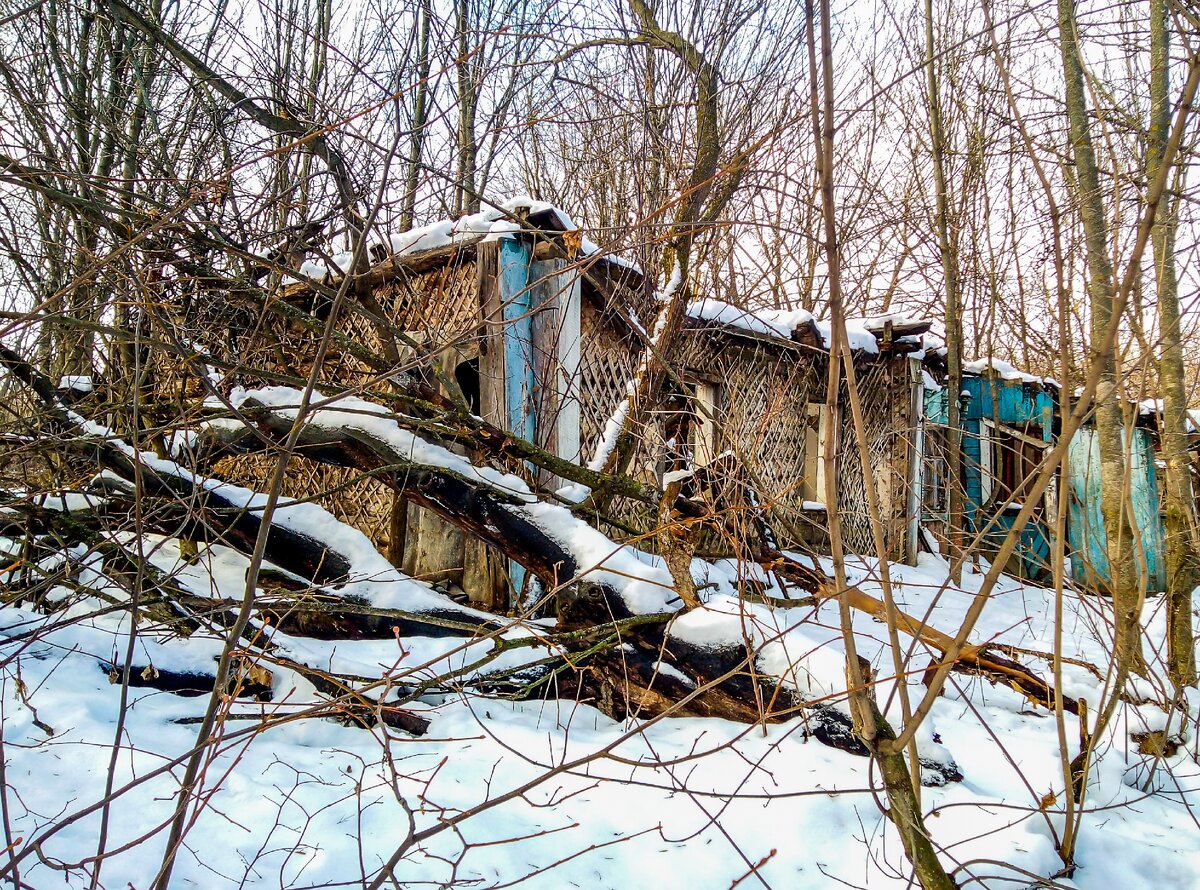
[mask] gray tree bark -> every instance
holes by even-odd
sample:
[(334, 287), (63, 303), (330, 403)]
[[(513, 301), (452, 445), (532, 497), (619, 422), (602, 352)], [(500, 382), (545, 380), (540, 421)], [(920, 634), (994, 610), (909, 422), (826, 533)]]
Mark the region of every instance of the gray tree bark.
[[(1169, 197), (1157, 216), (1152, 232), (1160, 332), (1159, 385), (1162, 398), (1162, 451), (1166, 466), (1165, 513), (1167, 582), (1168, 658), (1170, 677), (1177, 688), (1196, 685), (1197, 676), (1192, 619), (1192, 592), (1197, 582), (1197, 533), (1194, 496), (1190, 473), (1187, 433), (1187, 400), (1182, 344), (1175, 253), (1176, 218), (1173, 203)], [(1151, 117), (1147, 143), (1147, 179), (1153, 181), (1161, 169), (1171, 124), (1171, 105), (1169, 97), (1170, 23), (1166, 0), (1150, 0), (1151, 79)]]
[(959, 262), (957, 232), (951, 226), (945, 167), (945, 136), (942, 117), (936, 62), (932, 0), (925, 0), (925, 18), (931, 147), (936, 193), (936, 221), (945, 292), (945, 321), (947, 356), (947, 458), (948, 462), (947, 499), (948, 520), (947, 524), (951, 577), (955, 583), (961, 583), (964, 528), (964, 494), (962, 484), (962, 438), (960, 400), (962, 385), (962, 307), (958, 273)]
[(1102, 368), (1096, 395), (1095, 421), (1100, 450), (1102, 511), (1106, 535), (1116, 636), (1115, 653), (1118, 664), (1131, 673), (1144, 674), (1146, 669), (1141, 649), (1140, 607), (1141, 603), (1133, 555), (1133, 537), (1126, 495), (1126, 460), (1123, 423), (1114, 352), (1104, 346), (1113, 314), (1116, 291), (1109, 249), (1109, 232), (1090, 129), (1073, 0), (1058, 0), (1060, 44), (1064, 70), (1066, 109), (1076, 173), (1077, 199), (1085, 237), (1091, 317), (1092, 359)]

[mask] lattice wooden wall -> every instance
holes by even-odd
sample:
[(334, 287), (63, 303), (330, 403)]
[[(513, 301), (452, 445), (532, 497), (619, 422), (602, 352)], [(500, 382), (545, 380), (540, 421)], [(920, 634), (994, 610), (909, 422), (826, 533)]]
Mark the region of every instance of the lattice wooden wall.
[[(705, 329), (685, 330), (672, 361), (686, 376), (718, 384), (722, 391), (716, 451), (732, 450), (756, 480), (757, 495), (781, 521), (775, 525), (788, 545), (824, 545), (823, 515), (803, 508), (807, 405), (824, 401), (827, 356), (819, 351)], [(453, 258), (433, 271), (403, 276), (376, 288), (373, 294), (395, 327), (416, 333), (425, 355), (471, 356), (485, 331), (474, 251)], [(268, 381), (270, 372), (306, 378), (321, 335), (265, 313), (214, 297), (186, 308), (172, 333), (244, 368), (241, 381), (249, 386)], [(856, 365), (872, 473), (883, 510), (886, 542), (892, 556), (903, 555), (906, 530), (908, 447), (913, 426), (906, 358), (858, 356)], [(580, 402), (582, 460), (590, 460), (641, 359), (641, 344), (627, 326), (591, 300), (584, 300), (581, 315), (582, 346), (576, 392)], [(392, 494), (385, 486), (351, 471), (319, 466), (297, 457), (290, 467), (284, 493), (290, 497), (315, 497), (336, 516), (364, 531), (381, 549), (388, 546)], [(842, 474), (838, 482), (838, 501), (847, 547), (861, 553), (874, 553), (865, 493), (865, 480), (849, 411), (843, 410), (839, 435)], [(346, 349), (335, 345), (321, 370), (318, 386), (365, 386), (369, 395), (386, 398), (389, 384)], [(665, 448), (664, 417), (656, 415), (640, 430), (631, 473), (653, 483)], [(269, 457), (228, 457), (216, 467), (219, 474), (253, 489), (268, 477)], [(654, 510), (646, 505), (617, 501), (613, 514), (626, 528), (605, 528), (619, 539), (654, 528)], [(346, 311), (337, 329), (378, 356), (382, 354), (377, 326), (358, 312)], [(167, 358), (161, 373), (198, 396), (204, 392), (177, 361)]]
[[(390, 543), (390, 521), (393, 495), (391, 489), (357, 470), (320, 464), (300, 456), (293, 456), (289, 462), (281, 493), (285, 497), (295, 499), (311, 499), (327, 509), (338, 519), (358, 529), (368, 536), (378, 548), (385, 552)], [(259, 492), (274, 470), (276, 457), (268, 454), (226, 456), (212, 468), (218, 477)]]
[[(907, 538), (909, 446), (915, 430), (915, 419), (911, 414), (910, 381), (906, 357), (898, 357), (855, 362), (866, 441), (883, 524), (884, 538), (890, 556), (898, 558), (904, 556)], [(841, 429), (843, 475), (839, 489), (839, 510), (843, 518), (843, 533), (848, 547), (857, 553), (874, 555), (875, 549), (865, 488), (866, 476), (863, 471), (852, 415), (848, 408), (843, 411)], [(849, 405), (845, 393), (842, 400)]]
[[(754, 340), (707, 329), (689, 330), (680, 348), (678, 366), (696, 377), (716, 380), (724, 389), (718, 450), (731, 448), (759, 481), (759, 497), (779, 520), (775, 529), (788, 545), (827, 546), (828, 538), (822, 513), (803, 509), (807, 404), (824, 402), (828, 359), (824, 353)], [(894, 559), (904, 556), (907, 531), (908, 448), (914, 427), (911, 409), (907, 360), (903, 355), (881, 356), (858, 354), (855, 365), (870, 461), (883, 519), (885, 546)], [(875, 552), (865, 488), (866, 483), (844, 382), (838, 443), (841, 472), (838, 482), (838, 504), (846, 546), (853, 552), (871, 555)]]
[[(607, 425), (619, 405), (628, 396), (628, 384), (632, 380), (641, 357), (641, 346), (619, 321), (591, 306), (585, 304), (581, 317), (581, 335), (580, 378), (582, 459), (587, 462), (595, 455)], [(663, 447), (661, 429), (652, 424), (641, 430), (636, 451), (630, 466), (630, 474), (647, 482), (656, 483), (656, 460)], [(650, 531), (655, 521), (654, 510), (646, 505), (618, 498), (612, 505), (613, 516), (641, 532)], [(629, 531), (606, 525), (604, 531), (619, 540), (629, 537)]]

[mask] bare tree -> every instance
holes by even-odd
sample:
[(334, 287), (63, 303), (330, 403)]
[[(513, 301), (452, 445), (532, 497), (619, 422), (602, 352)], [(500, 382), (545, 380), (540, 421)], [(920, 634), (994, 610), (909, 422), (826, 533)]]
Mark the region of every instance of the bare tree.
[(1110, 238), (1088, 118), (1079, 40), (1073, 0), (1058, 0), (1060, 42), (1066, 89), (1066, 106), (1076, 173), (1077, 202), (1086, 237), (1091, 320), (1092, 360), (1102, 369), (1096, 403), (1096, 422), (1100, 453), (1104, 521), (1115, 609), (1116, 653), (1123, 670), (1140, 675), (1146, 670), (1141, 648), (1140, 613), (1142, 599), (1135, 571), (1131, 522), (1126, 503), (1124, 425), (1114, 351), (1107, 340), (1113, 322), (1116, 287), (1110, 254)]
[[(1158, 374), (1162, 401), (1161, 422), (1166, 475), (1165, 493), (1168, 638), (1171, 678), (1178, 687), (1195, 685), (1197, 679), (1192, 614), (1192, 591), (1197, 582), (1196, 555), (1199, 551), (1195, 511), (1196, 507), (1188, 449), (1188, 418), (1175, 252), (1175, 202), (1169, 198), (1156, 219), (1153, 241), (1161, 345)], [(1171, 123), (1170, 75), (1170, 25), (1167, 0), (1152, 0), (1150, 5), (1151, 91), (1151, 115), (1146, 154), (1147, 181), (1154, 181), (1159, 175)]]

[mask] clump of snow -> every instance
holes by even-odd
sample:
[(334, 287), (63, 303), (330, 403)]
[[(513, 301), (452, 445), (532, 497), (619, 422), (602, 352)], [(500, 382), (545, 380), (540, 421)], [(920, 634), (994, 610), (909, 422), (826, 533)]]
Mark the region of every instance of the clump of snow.
[[(682, 276), (682, 269), (680, 265), (676, 263), (667, 282), (664, 287), (657, 291), (655, 295), (657, 300), (664, 302), (668, 302), (675, 294), (683, 283)], [(655, 334), (655, 342), (661, 333), (661, 328), (662, 318), (660, 317), (659, 323), (656, 327)]]
[(89, 375), (68, 375), (62, 377), (59, 382), (57, 389), (62, 390), (74, 391), (81, 393), (91, 393), (94, 389), (93, 378)]
[(665, 486), (680, 482), (693, 477), (696, 473), (691, 469), (686, 468), (678, 470), (672, 471), (663, 474), (661, 483)]
[[(857, 318), (845, 318), (845, 331), (849, 348), (854, 351), (860, 351), (876, 355), (879, 351), (877, 338), (867, 327), (865, 319)], [(826, 349), (832, 348), (832, 323), (828, 321), (816, 321), (816, 327)]]
[(719, 649), (739, 646), (745, 641), (747, 633), (754, 633), (744, 626), (742, 613), (736, 598), (723, 596), (712, 599), (702, 607), (685, 612), (672, 619), (668, 629), (670, 636), (697, 647)]
[(962, 369), (964, 374), (977, 375), (983, 375), (989, 372), (994, 373), (1006, 380), (1015, 380), (1024, 383), (1058, 388), (1059, 384), (1053, 379), (1031, 374), (1023, 371), (1006, 361), (994, 358), (987, 358), (964, 363)]
[[(403, 456), (415, 463), (447, 470), (525, 500), (532, 500), (533, 496), (525, 482), (515, 475), (479, 466), (441, 446), (430, 443), (402, 428), (392, 418), (390, 408), (357, 397), (343, 396), (327, 405), (310, 410), (304, 421), (329, 430), (352, 428), (386, 443)], [(243, 392), (234, 407), (253, 401), (269, 408), (294, 421), (298, 413), (301, 393), (291, 387), (267, 387)], [(314, 404), (331, 401), (314, 389), (312, 400)]]
[(608, 585), (619, 593), (627, 608), (636, 615), (670, 611), (681, 604), (665, 562), (659, 557), (646, 553), (628, 545), (619, 545), (562, 506), (543, 503), (534, 503), (512, 509), (530, 520), (571, 554), (576, 564), (579, 579)]
[[(486, 242), (510, 237), (524, 228), (513, 217), (518, 210), (527, 210), (532, 215), (551, 214), (563, 231), (573, 231), (579, 228), (569, 214), (554, 205), (525, 196), (514, 196), (500, 203), (454, 220), (441, 220), (400, 233), (372, 238), (369, 247), (382, 246), (394, 257), (482, 240)], [(305, 279), (328, 281), (346, 274), (353, 264), (353, 251), (336, 253), (326, 261), (309, 259), (302, 264), (297, 276), (284, 278), (287, 283)], [(641, 273), (638, 266), (603, 249), (587, 238), (583, 238), (580, 249), (585, 256), (602, 258)]]
[(656, 661), (653, 667), (654, 671), (659, 674), (674, 679), (688, 687), (694, 688), (696, 684), (693, 680), (681, 671), (672, 665), (662, 661)]
[[(787, 340), (791, 340), (796, 325), (789, 326), (786, 319), (779, 317), (772, 318), (766, 311), (753, 312), (713, 298), (706, 298), (691, 303), (687, 309), (687, 315), (692, 318), (742, 330), (755, 334)], [(811, 320), (811, 314), (803, 313), (809, 317), (805, 321)]]
[(34, 495), (32, 499), (35, 504), (45, 509), (61, 512), (84, 512), (92, 510), (106, 502), (106, 498), (91, 493), (67, 491), (60, 493), (46, 493)]
[(588, 461), (588, 468), (596, 472), (603, 470), (616, 445), (621, 430), (626, 422), (631, 402), (631, 397), (627, 396), (617, 406), (613, 413), (606, 422), (604, 430), (592, 458)]
[(812, 623), (806, 623), (793, 631), (768, 642), (761, 648), (757, 661), (758, 667), (767, 675), (779, 677), (804, 700), (838, 705), (844, 702), (846, 686), (845, 660), (840, 633), (834, 628), (824, 628)]
[(194, 450), (201, 436), (197, 430), (184, 429), (182, 430), (172, 430), (166, 439), (168, 453), (176, 460), (182, 459), (190, 452)]
[[(799, 330), (811, 328), (815, 329), (825, 349), (832, 347), (832, 322), (817, 320), (808, 310), (765, 308), (749, 310), (712, 298), (704, 298), (690, 304), (686, 312), (690, 318), (771, 338), (792, 341)], [(847, 341), (852, 350), (877, 355), (880, 349), (875, 329), (881, 330), (879, 317), (847, 318), (845, 322)], [(908, 322), (914, 320), (906, 316), (896, 316)]]
[(930, 356), (946, 357), (948, 353), (944, 338), (940, 335), (931, 330), (920, 335), (921, 348), (909, 355), (922, 361)]
[[(1139, 416), (1161, 418), (1164, 412), (1164, 401), (1160, 399), (1148, 399), (1138, 402)], [(1189, 433), (1200, 431), (1200, 409), (1186, 409), (1186, 428)]]

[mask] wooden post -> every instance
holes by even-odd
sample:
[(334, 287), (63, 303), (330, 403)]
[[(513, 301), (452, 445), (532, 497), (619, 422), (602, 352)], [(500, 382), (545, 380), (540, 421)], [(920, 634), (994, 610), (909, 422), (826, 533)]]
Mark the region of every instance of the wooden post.
[(924, 391), (921, 361), (910, 357), (906, 362), (908, 371), (910, 402), (909, 406), (910, 418), (907, 453), (908, 485), (907, 523), (905, 537), (905, 560), (908, 565), (915, 566), (918, 560), (919, 540), (921, 529), (921, 515), (923, 504), (923, 464), (925, 444)]
[(582, 396), (580, 374), (581, 338), (581, 276), (575, 271), (571, 271), (569, 281), (563, 282), (563, 276), (559, 276), (560, 287), (557, 294), (559, 323), (558, 344), (558, 405), (556, 454), (564, 459), (579, 462), (581, 455), (581, 418)]
[[(577, 463), (580, 457), (580, 424), (581, 410), (579, 372), (580, 360), (580, 276), (560, 258), (535, 262), (531, 265), (529, 278), (534, 312), (533, 330), (533, 353), (535, 357), (536, 403), (536, 443), (560, 457)], [(539, 481), (547, 485), (556, 484), (549, 473)]]
[[(477, 247), (476, 283), (481, 324), (479, 342), (480, 414), (487, 421), (501, 427), (507, 425), (504, 392), (504, 326), (499, 281), (499, 266), (500, 244), (496, 242), (484, 242)], [(464, 545), (463, 588), (473, 603), (492, 611), (501, 611), (507, 607), (507, 597), (501, 568), (502, 560), (480, 537), (467, 535)]]

